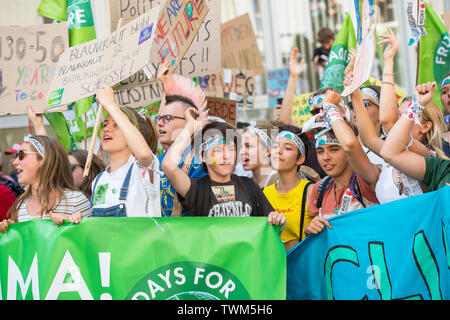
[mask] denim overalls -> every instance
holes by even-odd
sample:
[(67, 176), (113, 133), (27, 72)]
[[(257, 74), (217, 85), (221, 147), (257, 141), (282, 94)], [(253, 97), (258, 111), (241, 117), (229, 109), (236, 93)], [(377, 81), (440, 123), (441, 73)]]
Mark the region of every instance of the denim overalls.
[[(120, 191), (119, 204), (111, 207), (105, 208), (93, 208), (93, 217), (127, 217), (125, 202), (127, 197), (129, 184), (131, 179), (131, 175), (134, 163), (132, 164), (129, 169), (126, 176)], [(94, 185), (93, 192), (90, 199), (92, 204), (94, 203), (94, 196), (97, 184), (100, 178), (104, 171), (103, 169), (98, 175), (95, 181)]]

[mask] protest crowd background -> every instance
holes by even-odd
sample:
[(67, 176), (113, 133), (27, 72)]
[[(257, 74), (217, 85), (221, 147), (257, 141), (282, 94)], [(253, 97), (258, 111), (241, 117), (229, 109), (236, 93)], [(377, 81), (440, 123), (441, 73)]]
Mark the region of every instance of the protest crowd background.
[[(0, 299), (270, 299), (450, 299), (450, 205), (450, 2), (446, 0), (357, 0), (353, 1), (247, 0), (148, 1), (132, 0), (70, 0), (4, 1), (0, 18)], [(259, 274), (277, 274), (271, 279), (257, 280)], [(144, 257), (164, 257), (147, 265)], [(130, 256), (123, 248), (138, 243)], [(127, 267), (128, 277), (117, 276)], [(67, 284), (68, 273), (74, 285)]]

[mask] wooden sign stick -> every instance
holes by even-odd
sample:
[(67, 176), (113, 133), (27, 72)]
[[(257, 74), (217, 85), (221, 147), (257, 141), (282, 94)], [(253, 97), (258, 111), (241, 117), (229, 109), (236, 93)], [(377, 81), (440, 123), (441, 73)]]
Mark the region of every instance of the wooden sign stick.
[[(96, 116), (96, 121), (95, 123), (93, 132), (90, 146), (86, 162), (85, 167), (83, 174), (83, 177), (87, 177), (89, 174), (93, 156), (94, 152), (95, 145), (97, 137), (101, 119), (102, 119), (103, 107), (100, 103), (99, 105)], [(124, 18), (120, 18), (118, 22), (116, 30), (120, 29), (121, 26)]]

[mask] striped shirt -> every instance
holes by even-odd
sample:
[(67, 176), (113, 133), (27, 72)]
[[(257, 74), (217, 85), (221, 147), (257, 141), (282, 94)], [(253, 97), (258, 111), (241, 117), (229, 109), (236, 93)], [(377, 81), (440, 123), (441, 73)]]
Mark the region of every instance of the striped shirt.
[[(92, 215), (92, 209), (91, 204), (87, 198), (82, 192), (78, 191), (74, 191), (66, 189), (62, 198), (58, 204), (52, 208), (53, 213), (63, 213), (69, 216), (78, 212), (80, 212), (84, 218)], [(24, 200), (19, 209), (18, 214), (18, 222), (22, 222), (29, 221), (33, 219), (40, 219), (41, 215), (33, 216), (28, 213), (27, 206), (28, 202), (31, 198), (31, 195)], [(42, 215), (42, 219), (51, 219), (47, 212)]]

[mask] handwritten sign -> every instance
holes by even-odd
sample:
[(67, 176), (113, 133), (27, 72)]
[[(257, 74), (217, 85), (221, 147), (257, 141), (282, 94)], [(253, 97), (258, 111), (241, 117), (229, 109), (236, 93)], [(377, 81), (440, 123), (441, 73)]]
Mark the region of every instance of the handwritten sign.
[(205, 0), (172, 0), (166, 2), (161, 10), (155, 30), (154, 45), (151, 50), (151, 60), (154, 64), (156, 62), (163, 63), (170, 60), (170, 68), (173, 70), (178, 66), (195, 37), (209, 9)]
[(308, 121), (312, 116), (311, 112), (310, 111), (312, 107), (312, 98), (313, 92), (309, 93), (307, 93), (299, 95), (294, 98), (292, 110), (292, 119), (297, 123), (299, 127), (303, 127), (304, 123)]
[(253, 28), (248, 14), (245, 14), (221, 25), (222, 62), (223, 68), (230, 69), (238, 69), (251, 70), (257, 75), (265, 73), (262, 57), (259, 50)]
[(46, 97), (50, 83), (54, 75), (56, 66), (61, 53), (68, 45), (68, 35), (67, 22), (62, 23), (44, 24), (24, 27), (14, 26), (0, 27), (0, 115), (15, 114), (27, 114), (27, 105), (31, 105), (36, 113), (42, 113), (45, 109), (47, 102)]
[(114, 90), (114, 93), (116, 101), (119, 106), (124, 106), (133, 108), (137, 108), (149, 105), (162, 99), (163, 95), (156, 84), (155, 82), (142, 85), (124, 89)]
[(207, 107), (209, 111), (208, 115), (211, 116), (218, 117), (224, 120), (229, 124), (236, 127), (237, 123), (237, 101), (221, 98), (207, 97)]
[(289, 68), (284, 68), (280, 69), (268, 71), (268, 86), (269, 106), (274, 108), (277, 104), (277, 99), (283, 97), (288, 83), (289, 77)]
[(48, 106), (52, 107), (68, 103), (94, 95), (96, 90), (103, 84), (113, 86), (141, 69), (149, 63), (149, 53), (153, 42), (159, 9), (158, 5), (143, 15), (122, 27), (105, 38), (93, 40), (67, 49), (59, 60), (55, 75), (49, 89)]
[(118, 22), (122, 17), (123, 21), (123, 24), (127, 24), (136, 18), (152, 9), (154, 7), (160, 4), (160, 0), (110, 0), (111, 31), (116, 31)]

